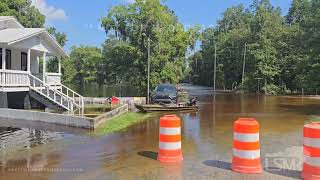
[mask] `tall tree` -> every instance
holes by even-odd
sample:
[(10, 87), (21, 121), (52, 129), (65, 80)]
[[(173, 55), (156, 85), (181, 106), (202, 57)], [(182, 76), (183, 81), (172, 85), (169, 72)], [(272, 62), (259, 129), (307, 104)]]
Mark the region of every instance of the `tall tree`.
[(72, 63), (72, 66), (69, 67), (75, 70), (73, 70), (73, 75), (72, 77), (68, 77), (68, 79), (72, 80), (76, 84), (82, 85), (86, 82), (95, 82), (96, 77), (97, 69), (96, 67), (101, 60), (102, 58), (102, 54), (100, 49), (96, 47), (82, 46), (78, 47), (74, 46), (71, 49), (70, 59), (69, 63)]
[(102, 25), (105, 29), (108, 36), (113, 35), (125, 42), (133, 48), (136, 55), (132, 54), (135, 59), (137, 55), (143, 57), (138, 59), (134, 66), (129, 67), (128, 71), (137, 70), (139, 73), (132, 74), (143, 89), (146, 85), (147, 77), (148, 42), (150, 44), (151, 60), (151, 81), (152, 85), (168, 82), (169, 83), (176, 83), (183, 78), (183, 69), (185, 61), (185, 55), (188, 49), (196, 40), (192, 34), (197, 33), (192, 29), (186, 31), (181, 23), (179, 23), (177, 18), (171, 10), (165, 5), (161, 4), (159, 0), (136, 0), (134, 4), (116, 6), (111, 9), (106, 17), (102, 19)]

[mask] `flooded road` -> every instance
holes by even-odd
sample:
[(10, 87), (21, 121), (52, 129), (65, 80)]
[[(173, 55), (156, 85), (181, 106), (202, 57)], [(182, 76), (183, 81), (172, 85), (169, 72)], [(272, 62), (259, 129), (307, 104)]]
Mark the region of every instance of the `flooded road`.
[[(51, 179), (75, 179), (79, 180), (92, 179), (228, 179), (298, 179), (301, 167), (302, 143), (302, 131), (303, 125), (310, 117), (320, 114), (320, 100), (285, 97), (246, 95), (219, 94), (213, 95), (211, 89), (189, 87), (191, 94), (199, 97), (200, 112), (177, 114), (183, 119), (182, 130), (182, 146), (184, 161), (179, 164), (163, 164), (155, 160), (158, 151), (159, 115), (145, 122), (133, 126), (122, 132), (103, 137), (96, 137), (88, 135), (88, 133), (71, 129), (60, 129), (56, 127), (51, 129), (41, 130), (44, 126), (38, 127), (30, 126), (16, 134), (20, 138), (25, 132), (31, 133), (33, 128), (38, 128), (45, 138), (33, 146), (25, 146), (25, 141), (38, 142), (38, 138), (26, 138), (17, 144), (23, 144), (16, 151), (3, 145), (8, 142), (8, 137), (13, 137), (12, 132), (0, 130), (1, 146), (1, 160), (0, 179)], [(261, 129), (260, 136), (262, 161), (265, 171), (262, 175), (243, 175), (230, 171), (229, 168), (232, 157), (233, 122), (240, 117), (254, 117), (259, 121)], [(278, 168), (284, 168), (281, 172)], [(274, 161), (277, 157), (279, 161)]]

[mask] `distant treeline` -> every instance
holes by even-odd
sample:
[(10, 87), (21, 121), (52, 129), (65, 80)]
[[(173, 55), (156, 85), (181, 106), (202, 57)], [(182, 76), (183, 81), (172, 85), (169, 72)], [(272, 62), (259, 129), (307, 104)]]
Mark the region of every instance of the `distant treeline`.
[[(186, 29), (179, 21), (175, 13), (159, 0), (136, 0), (135, 3), (115, 6), (108, 10), (106, 16), (101, 19), (101, 25), (105, 30), (107, 38), (102, 47), (76, 46), (72, 47), (70, 57), (63, 61), (63, 79), (65, 83), (81, 85), (85, 83), (112, 84), (129, 85), (135, 87), (141, 92), (146, 92), (148, 54), (150, 54), (151, 66), (151, 86), (161, 83), (177, 83), (183, 81), (190, 81), (195, 84), (213, 86), (215, 50), (217, 50), (217, 57), (216, 86), (220, 89), (241, 89), (256, 93), (259, 79), (262, 92), (269, 94), (291, 93), (302, 90), (316, 92), (320, 84), (320, 0), (293, 0), (287, 15), (283, 15), (280, 8), (273, 6), (269, 0), (254, 0), (249, 7), (245, 7), (241, 4), (227, 9), (214, 28), (201, 29), (201, 25)], [(26, 27), (43, 27), (45, 23), (45, 17), (32, 5), (30, 0), (1, 0), (0, 5), (0, 15), (13, 15)], [(67, 35), (59, 32), (54, 28), (48, 28), (49, 31), (63, 47), (67, 41)], [(57, 71), (57, 59), (51, 58), (48, 63), (48, 70)], [(245, 48), (246, 56), (245, 77), (242, 76)], [(196, 53), (194, 49), (198, 41), (202, 45)], [(195, 52), (190, 57), (189, 52)], [(211, 11), (215, 11), (214, 6)], [(244, 79), (242, 87), (242, 78)]]
[[(217, 86), (220, 88), (232, 89), (236, 88), (256, 92), (258, 88), (258, 79), (260, 79), (260, 85), (262, 92), (269, 94), (291, 93), (304, 90), (315, 93), (320, 84), (320, 0), (293, 0), (291, 6), (287, 15), (283, 16), (280, 8), (273, 6), (269, 0), (254, 0), (252, 4), (247, 8), (242, 5), (231, 7), (224, 12), (223, 16), (217, 23), (216, 27), (207, 29), (202, 33), (201, 42), (201, 50), (195, 53), (189, 60), (192, 71), (190, 76), (193, 83), (212, 86), (214, 74), (214, 63), (215, 45), (217, 48)], [(244, 83), (242, 87), (242, 78), (245, 46), (246, 44), (246, 61)]]

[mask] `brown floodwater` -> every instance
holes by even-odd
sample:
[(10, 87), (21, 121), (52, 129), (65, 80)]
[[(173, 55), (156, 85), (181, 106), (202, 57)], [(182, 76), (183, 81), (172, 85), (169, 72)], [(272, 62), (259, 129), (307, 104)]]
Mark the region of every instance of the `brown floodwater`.
[[(156, 161), (158, 147), (159, 120), (160, 114), (144, 122), (133, 126), (121, 132), (102, 137), (91, 136), (87, 131), (36, 123), (26, 125), (22, 122), (10, 123), (10, 120), (0, 120), (1, 125), (0, 132), (1, 147), (0, 158), (0, 179), (73, 179), (77, 180), (96, 179), (223, 179), (298, 179), (301, 168), (301, 156), (302, 132), (303, 124), (312, 117), (320, 114), (320, 100), (295, 97), (280, 97), (251, 95), (217, 94), (213, 95), (212, 90), (199, 87), (188, 87), (191, 94), (198, 97), (200, 110), (196, 112), (178, 113), (183, 122), (182, 131), (183, 140), (182, 144), (184, 160), (180, 163), (174, 164), (164, 164)], [(259, 121), (261, 128), (260, 135), (262, 164), (265, 170), (263, 175), (242, 175), (229, 170), (232, 157), (233, 122), (240, 117), (254, 117)], [(13, 124), (19, 126), (14, 128)]]

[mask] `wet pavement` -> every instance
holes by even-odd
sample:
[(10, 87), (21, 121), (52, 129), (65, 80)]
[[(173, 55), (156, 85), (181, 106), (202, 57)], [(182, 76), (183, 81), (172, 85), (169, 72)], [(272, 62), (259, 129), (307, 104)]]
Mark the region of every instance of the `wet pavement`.
[[(310, 117), (320, 114), (320, 101), (311, 99), (250, 95), (212, 94), (212, 90), (199, 87), (189, 87), (191, 94), (199, 97), (200, 112), (177, 114), (183, 119), (182, 130), (182, 146), (184, 161), (177, 164), (163, 164), (156, 160), (158, 148), (159, 116), (154, 117), (145, 122), (133, 126), (121, 132), (103, 137), (90, 136), (88, 132), (78, 131), (74, 129), (55, 127), (50, 128), (30, 126), (16, 130), (16, 134), (0, 128), (1, 148), (1, 156), (0, 179), (74, 179), (78, 180), (93, 179), (219, 179), (300, 179), (302, 148), (302, 131), (303, 125)], [(243, 175), (229, 170), (232, 157), (233, 121), (240, 117), (254, 117), (259, 121), (261, 130), (260, 135), (262, 163), (265, 170), (262, 175)], [(34, 136), (35, 128), (39, 134)], [(7, 123), (5, 127), (10, 127)]]

